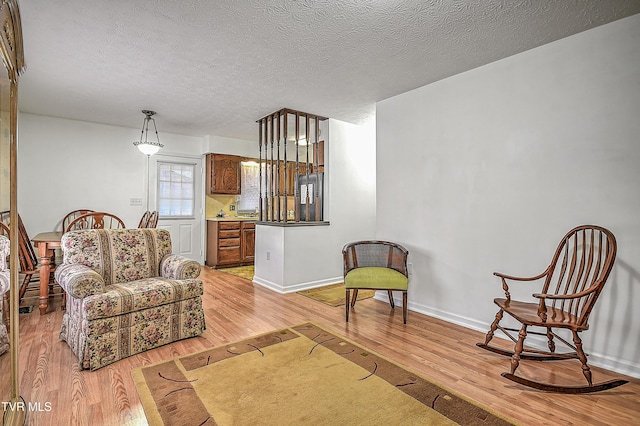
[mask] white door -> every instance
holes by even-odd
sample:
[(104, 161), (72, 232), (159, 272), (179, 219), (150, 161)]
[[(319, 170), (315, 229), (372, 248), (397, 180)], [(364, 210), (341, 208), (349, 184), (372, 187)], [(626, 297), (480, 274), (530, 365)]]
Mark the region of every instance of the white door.
[(149, 166), (149, 204), (159, 211), (159, 219), (157, 227), (168, 230), (171, 236), (173, 254), (178, 254), (197, 261), (204, 265), (204, 211), (203, 204), (204, 198), (202, 157), (166, 155), (159, 153), (150, 157)]

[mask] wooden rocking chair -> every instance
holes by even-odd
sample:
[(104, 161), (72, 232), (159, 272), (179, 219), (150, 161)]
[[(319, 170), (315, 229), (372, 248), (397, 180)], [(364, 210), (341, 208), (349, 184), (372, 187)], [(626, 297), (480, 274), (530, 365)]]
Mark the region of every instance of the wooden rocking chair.
[[(577, 227), (568, 232), (561, 241), (548, 268), (538, 276), (523, 278), (497, 273), (493, 273), (501, 279), (506, 298), (497, 298), (493, 300), (500, 308), (483, 342), (476, 345), (502, 355), (511, 356), (511, 367), (509, 373), (502, 373), (503, 377), (524, 385), (545, 391), (564, 393), (589, 393), (613, 388), (625, 384), (627, 380), (613, 380), (593, 385), (592, 374), (582, 347), (582, 342), (579, 333), (588, 329), (588, 318), (606, 282), (615, 260), (617, 247), (614, 235), (607, 229), (597, 226), (586, 225)], [(563, 386), (533, 381), (515, 374), (521, 359), (542, 361), (551, 360), (579, 359), (582, 365), (582, 372), (588, 383), (588, 386)], [(544, 278), (544, 283), (540, 293), (534, 293), (533, 297), (539, 301), (524, 302), (512, 300), (509, 291), (508, 281), (535, 281)], [(546, 336), (549, 351), (524, 347), (529, 326), (545, 328), (545, 332), (528, 331), (532, 334)], [(515, 344), (514, 352), (489, 345), (497, 328), (504, 332)], [(499, 325), (505, 312), (522, 324), (520, 330)], [(573, 344), (555, 333), (553, 329), (564, 329), (572, 331)], [(556, 353), (555, 338), (574, 351), (566, 353)], [(509, 332), (517, 332), (516, 337)]]

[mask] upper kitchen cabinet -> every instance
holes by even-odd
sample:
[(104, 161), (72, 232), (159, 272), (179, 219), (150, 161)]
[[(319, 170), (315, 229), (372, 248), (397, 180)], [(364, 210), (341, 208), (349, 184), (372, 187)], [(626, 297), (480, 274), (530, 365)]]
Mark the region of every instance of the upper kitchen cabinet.
[(206, 161), (206, 191), (208, 195), (217, 194), (230, 194), (239, 195), (241, 192), (241, 162), (244, 157), (222, 154), (207, 154)]

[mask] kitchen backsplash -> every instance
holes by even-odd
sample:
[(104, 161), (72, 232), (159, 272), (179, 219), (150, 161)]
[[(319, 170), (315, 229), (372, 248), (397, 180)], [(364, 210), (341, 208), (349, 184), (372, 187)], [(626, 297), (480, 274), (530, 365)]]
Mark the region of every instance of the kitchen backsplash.
[(211, 218), (216, 216), (220, 212), (221, 208), (227, 216), (233, 216), (237, 213), (234, 209), (233, 212), (230, 208), (233, 204), (237, 209), (236, 199), (236, 195), (213, 195), (209, 196), (206, 196), (205, 205), (205, 214), (207, 218)]

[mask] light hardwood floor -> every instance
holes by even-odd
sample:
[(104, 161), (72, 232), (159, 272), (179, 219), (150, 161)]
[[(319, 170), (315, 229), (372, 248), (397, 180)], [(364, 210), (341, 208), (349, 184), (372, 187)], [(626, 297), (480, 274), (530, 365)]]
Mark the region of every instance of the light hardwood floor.
[[(589, 425), (623, 425), (640, 424), (640, 380), (629, 378), (630, 383), (609, 391), (585, 395), (566, 395), (550, 394), (522, 387), (501, 377), (500, 373), (508, 369), (510, 360), (475, 347), (475, 343), (483, 340), (483, 334), (414, 312), (409, 312), (408, 324), (403, 326), (401, 308), (391, 312), (388, 304), (374, 299), (359, 301), (349, 323), (345, 324), (343, 307), (331, 307), (297, 294), (281, 295), (239, 278), (204, 267), (201, 276), (205, 285), (204, 304), (207, 328), (202, 336), (178, 342), (122, 360), (94, 372), (78, 370), (78, 364), (67, 345), (58, 338), (62, 315), (59, 297), (53, 299), (47, 314), (41, 317), (36, 309), (31, 314), (20, 314), (20, 392), (26, 401), (40, 404), (42, 411), (31, 411), (27, 418), (27, 425), (143, 425), (147, 423), (130, 371), (134, 368), (283, 327), (310, 321), (343, 335), (425, 376), (522, 424)], [(519, 372), (558, 381), (581, 376), (579, 364), (573, 361), (546, 363), (543, 369), (530, 366), (531, 362), (523, 361)], [(10, 356), (6, 354), (0, 357), (0, 389), (3, 402), (8, 400), (10, 382), (9, 378)], [(595, 382), (622, 376), (593, 367)], [(583, 335), (585, 342), (589, 337), (588, 332)]]

